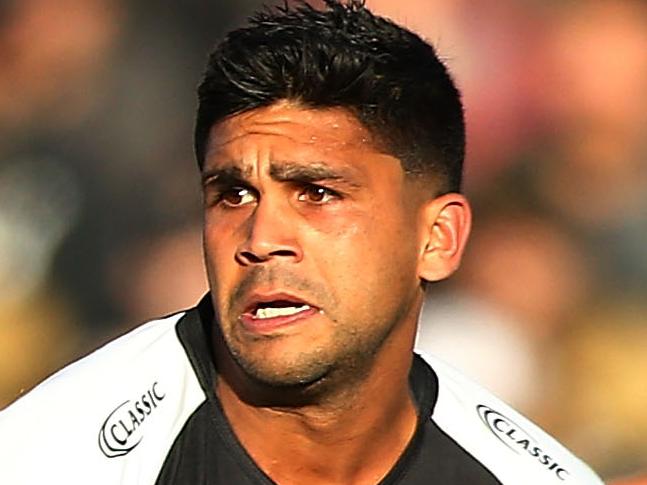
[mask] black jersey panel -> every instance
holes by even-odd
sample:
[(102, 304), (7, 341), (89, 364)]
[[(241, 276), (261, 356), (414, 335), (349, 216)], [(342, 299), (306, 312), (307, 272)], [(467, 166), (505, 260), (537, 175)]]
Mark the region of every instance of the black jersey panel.
[(419, 454), (410, 466), (404, 469), (399, 479), (396, 483), (406, 485), (438, 484), (443, 485), (501, 485), (500, 481), (476, 459), (468, 453), (436, 426), (433, 421), (429, 420), (425, 425), (424, 436)]
[(240, 449), (238, 444), (222, 438), (222, 431), (219, 427), (218, 419), (214, 419), (212, 406), (205, 402), (194, 414), (186, 424), (185, 428), (176, 440), (164, 464), (155, 485), (176, 485), (180, 484), (195, 485), (273, 485), (272, 481), (267, 478)]
[(381, 485), (492, 485), (501, 485), (500, 481), (484, 466), (437, 426), (431, 418), (436, 403), (438, 391), (438, 379), (431, 367), (418, 355), (414, 355), (414, 359), (410, 375), (410, 385), (420, 413), (418, 429), (404, 455)]
[(213, 386), (216, 374), (214, 365), (214, 361), (211, 349), (211, 344), (214, 321), (214, 314), (209, 293), (203, 297), (198, 306), (188, 311), (178, 323), (176, 327), (178, 338), (184, 348), (203, 390), (208, 397), (213, 393)]

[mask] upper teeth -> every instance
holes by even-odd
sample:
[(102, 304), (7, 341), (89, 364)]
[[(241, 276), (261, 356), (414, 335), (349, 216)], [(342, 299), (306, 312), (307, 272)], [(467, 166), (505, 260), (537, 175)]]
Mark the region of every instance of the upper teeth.
[(280, 316), (287, 316), (295, 314), (306, 310), (310, 308), (310, 306), (306, 304), (296, 307), (274, 307), (258, 308), (255, 314), (255, 318), (260, 319), (272, 318)]

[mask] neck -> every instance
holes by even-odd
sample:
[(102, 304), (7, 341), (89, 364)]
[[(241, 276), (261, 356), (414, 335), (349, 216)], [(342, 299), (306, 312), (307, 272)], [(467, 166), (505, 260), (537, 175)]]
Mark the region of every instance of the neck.
[[(219, 373), (216, 389), (226, 416), (240, 442), (256, 463), (268, 476), (281, 485), (302, 484), (375, 484), (389, 472), (405, 449), (416, 429), (417, 412), (409, 387), (409, 374), (412, 362), (413, 331), (404, 329), (402, 335), (385, 343), (368, 372), (358, 382), (336, 388), (335, 392), (320, 393), (316, 399), (302, 400), (295, 405), (260, 404), (240, 396), (240, 385), (232, 385), (232, 363), (218, 359)], [(408, 350), (403, 351), (403, 343), (407, 344)]]

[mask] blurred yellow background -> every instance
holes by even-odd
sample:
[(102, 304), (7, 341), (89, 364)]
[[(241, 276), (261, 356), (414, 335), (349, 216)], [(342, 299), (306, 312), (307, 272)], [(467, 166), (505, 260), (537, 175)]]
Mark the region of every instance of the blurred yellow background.
[[(468, 128), (468, 154), (465, 190), (473, 202), (476, 217), (473, 238), (462, 270), (450, 281), (430, 287), (417, 348), (436, 353), (486, 385), (551, 432), (608, 479), (647, 469), (647, 25), (647, 4), (637, 0), (368, 0), (369, 7), (414, 29), (436, 45), (464, 93)], [(192, 156), (192, 126), (195, 104), (194, 91), (210, 46), (261, 4), (255, 0), (205, 2), (200, 0), (11, 0), (0, 3), (0, 409), (57, 369), (148, 318), (193, 305), (206, 290), (201, 254), (199, 177)]]

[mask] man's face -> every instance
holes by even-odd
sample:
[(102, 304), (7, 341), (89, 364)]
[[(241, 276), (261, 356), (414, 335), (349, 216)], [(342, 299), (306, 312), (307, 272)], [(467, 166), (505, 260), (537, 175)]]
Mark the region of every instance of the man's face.
[(274, 386), (311, 384), (336, 372), (359, 372), (382, 351), (395, 329), (407, 324), (414, 329), (422, 295), (416, 267), (419, 252), (417, 214), (420, 196), (406, 177), (398, 159), (376, 150), (369, 132), (352, 116), (342, 109), (312, 110), (284, 102), (237, 115), (213, 127), (203, 172), (204, 202), (204, 241), (208, 276), (214, 308), (226, 344), (236, 363), (255, 381)]

